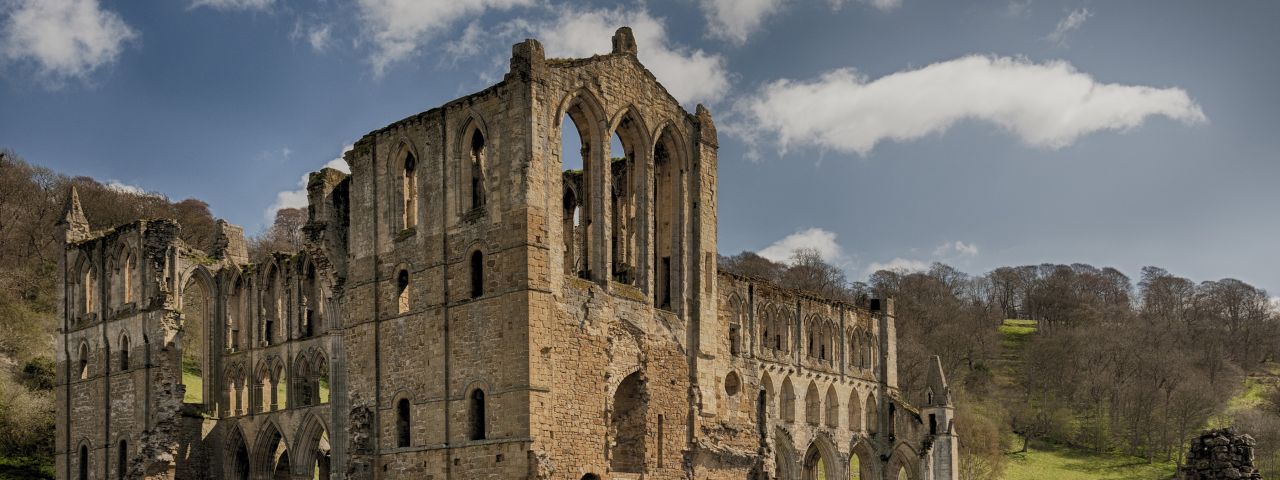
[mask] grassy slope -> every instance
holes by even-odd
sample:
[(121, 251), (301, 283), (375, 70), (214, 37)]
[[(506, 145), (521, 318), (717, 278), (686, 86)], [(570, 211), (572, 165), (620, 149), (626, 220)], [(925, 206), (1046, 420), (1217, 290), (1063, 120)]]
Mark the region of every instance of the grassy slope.
[[(1086, 450), (1054, 445), (1043, 445), (1036, 441), (1026, 453), (1009, 453), (1004, 480), (1159, 480), (1172, 478), (1176, 467), (1171, 463), (1148, 464), (1145, 459), (1121, 455), (1101, 454)], [(1007, 402), (1017, 401), (1015, 393), (1011, 391), (1016, 385), (1023, 349), (1036, 330), (1036, 322), (1032, 320), (1010, 320), (1005, 321), (998, 329), (1003, 334), (1001, 358), (995, 364), (995, 382), (1003, 391), (1003, 400)], [(1021, 446), (1019, 439), (1012, 444)]]

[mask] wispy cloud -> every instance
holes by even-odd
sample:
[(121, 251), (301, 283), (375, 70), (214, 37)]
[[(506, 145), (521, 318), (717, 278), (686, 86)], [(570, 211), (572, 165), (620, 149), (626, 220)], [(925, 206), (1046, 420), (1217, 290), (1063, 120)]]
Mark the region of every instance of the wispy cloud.
[(832, 264), (839, 265), (847, 262), (847, 257), (838, 242), (836, 233), (820, 228), (813, 227), (795, 232), (779, 240), (757, 252), (760, 256), (776, 262), (790, 262), (794, 253), (798, 250), (805, 249), (815, 250), (823, 260)]
[(193, 0), (190, 5), (190, 8), (199, 8), (203, 7), (217, 10), (230, 11), (265, 10), (273, 6), (274, 0)]
[(880, 141), (909, 141), (944, 132), (960, 120), (972, 119), (991, 123), (1014, 134), (1030, 146), (1055, 149), (1070, 145), (1083, 135), (1104, 130), (1125, 131), (1141, 125), (1148, 117), (1159, 115), (1191, 124), (1207, 121), (1200, 107), (1184, 89), (1102, 83), (1064, 61), (1036, 63), (1020, 58), (972, 55), (892, 74), (872, 80), (851, 69), (838, 69), (804, 81), (785, 79), (769, 83), (734, 106), (740, 120), (727, 131), (748, 141), (764, 138), (776, 138), (780, 152), (791, 146), (814, 146), (846, 153), (869, 154)]
[(1082, 8), (1071, 12), (1065, 17), (1059, 21), (1053, 32), (1046, 36), (1046, 40), (1060, 47), (1066, 47), (1069, 34), (1078, 29), (1083, 25), (1085, 21), (1093, 15), (1087, 8)]
[(18, 0), (0, 3), (0, 15), (4, 16), (0, 28), (0, 56), (7, 62), (31, 62), (40, 75), (53, 82), (47, 85), (56, 87), (67, 79), (85, 79), (93, 72), (116, 61), (127, 43), (138, 39), (139, 34), (116, 13), (102, 8), (98, 0)]
[[(307, 193), (307, 186), (311, 171), (303, 174), (297, 185), (297, 189), (278, 192), (275, 201), (263, 212), (265, 220), (269, 226), (274, 220), (277, 211), (284, 208), (302, 208), (308, 206)], [(346, 173), (350, 173), (349, 167), (343, 158), (344, 154), (353, 149), (353, 145), (346, 145), (337, 157), (325, 163), (321, 168), (332, 168)], [(282, 150), (291, 153), (287, 148)]]
[(940, 245), (934, 250), (933, 255), (940, 258), (953, 256), (968, 257), (974, 257), (978, 255), (979, 251), (978, 246), (972, 243), (968, 243), (961, 241), (947, 242)]
[(534, 0), (358, 0), (359, 18), (366, 35), (372, 40), (376, 50), (371, 60), (375, 75), (381, 76), (391, 64), (411, 57), (425, 44), (450, 28), (457, 22), (466, 18), (479, 16), (489, 10), (501, 10), (534, 4)]
[(332, 25), (327, 23), (311, 24), (304, 24), (301, 20), (295, 23), (293, 30), (290, 32), (290, 39), (296, 42), (302, 41), (306, 43), (316, 52), (325, 52), (332, 44)]
[[(762, 28), (765, 21), (770, 17), (780, 14), (789, 3), (794, 3), (787, 0), (700, 0), (699, 4), (708, 25), (708, 36), (739, 45), (746, 43), (750, 36)], [(882, 11), (891, 11), (901, 6), (903, 0), (861, 0), (865, 3)], [(845, 0), (829, 0), (831, 7), (838, 10), (850, 1)]]

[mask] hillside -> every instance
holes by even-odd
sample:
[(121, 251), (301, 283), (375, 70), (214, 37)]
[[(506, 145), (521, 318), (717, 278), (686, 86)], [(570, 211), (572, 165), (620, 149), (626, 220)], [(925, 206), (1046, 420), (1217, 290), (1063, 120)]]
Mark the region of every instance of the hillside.
[[(1013, 447), (1006, 455), (1004, 480), (1164, 480), (1176, 478), (1177, 463), (1173, 461), (1149, 461), (1145, 458), (1118, 453), (1097, 451), (1043, 440), (1031, 440), (1026, 452), (1020, 451), (1023, 439), (1011, 437), (1004, 442)], [(1018, 392), (1022, 389), (1020, 378), (1030, 341), (1037, 331), (1037, 321), (1031, 320), (1005, 319), (998, 328), (1001, 338), (999, 355), (991, 360), (994, 384), (998, 386), (997, 394), (1001, 403), (1008, 405), (1020, 401)], [(1205, 428), (1223, 427), (1239, 423), (1236, 419), (1243, 413), (1265, 406), (1267, 394), (1280, 383), (1280, 365), (1269, 364), (1264, 368), (1245, 376), (1236, 392), (1221, 410), (1206, 423)], [(1272, 454), (1271, 459), (1259, 458), (1260, 466), (1275, 466), (1277, 458)]]

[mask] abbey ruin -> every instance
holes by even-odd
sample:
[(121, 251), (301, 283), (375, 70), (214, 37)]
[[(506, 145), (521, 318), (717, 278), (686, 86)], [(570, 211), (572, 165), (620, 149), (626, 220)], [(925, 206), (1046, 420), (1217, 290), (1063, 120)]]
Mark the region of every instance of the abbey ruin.
[[(305, 249), (250, 264), (242, 229), (220, 222), (219, 247), (206, 253), (185, 245), (173, 220), (146, 220), (92, 232), (72, 190), (61, 227), (65, 239), (62, 333), (58, 353), (57, 474), (59, 479), (819, 479), (951, 480), (957, 478), (957, 440), (950, 389), (935, 357), (924, 398), (906, 399), (898, 388), (894, 307), (890, 298), (849, 305), (717, 271), (717, 133), (707, 108), (686, 111), (638, 61), (632, 31), (623, 27), (612, 37), (612, 53), (579, 59), (547, 59), (537, 40), (514, 45), (509, 71), (497, 85), (366, 134), (345, 157), (350, 175), (329, 168), (310, 175)], [(567, 115), (581, 139), (581, 169), (565, 169), (560, 126)], [(610, 151), (615, 134), (625, 151)]]

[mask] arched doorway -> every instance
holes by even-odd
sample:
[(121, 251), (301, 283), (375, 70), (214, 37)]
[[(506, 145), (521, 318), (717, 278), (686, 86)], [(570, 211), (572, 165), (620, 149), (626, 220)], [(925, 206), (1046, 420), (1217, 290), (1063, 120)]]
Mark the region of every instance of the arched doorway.
[(609, 429), (611, 438), (610, 469), (615, 472), (640, 473), (644, 471), (646, 453), (645, 448), (646, 432), (647, 396), (644, 383), (639, 372), (633, 372), (622, 381), (614, 394)]
[(227, 474), (227, 478), (233, 480), (250, 480), (250, 456), (242, 433), (239, 428), (234, 428), (229, 437), (227, 452), (227, 462), (225, 467)]
[(251, 460), (251, 466), (252, 478), (259, 480), (288, 480), (291, 476), (291, 466), (289, 449), (282, 435), (273, 423), (268, 422), (257, 438)]
[(838, 477), (838, 465), (832, 463), (828, 457), (823, 454), (823, 449), (819, 447), (818, 443), (815, 439), (806, 452), (803, 464), (803, 480), (836, 480)]
[(867, 442), (863, 441), (857, 441), (851, 448), (848, 471), (850, 480), (871, 480), (875, 478), (876, 455)]
[(294, 456), (295, 462), (307, 477), (316, 480), (325, 480), (330, 478), (331, 472), (331, 445), (325, 426), (318, 416), (309, 416), (303, 423), (296, 438), (294, 448)]

